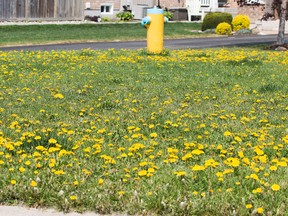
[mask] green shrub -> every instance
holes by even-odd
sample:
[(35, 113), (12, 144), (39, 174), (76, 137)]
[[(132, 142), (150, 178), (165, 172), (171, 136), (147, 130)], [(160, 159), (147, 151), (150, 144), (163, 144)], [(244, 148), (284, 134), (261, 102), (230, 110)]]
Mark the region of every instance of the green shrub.
[(103, 17), (102, 19), (101, 17), (101, 22), (109, 22), (110, 20), (111, 19), (107, 17)]
[(230, 35), (232, 33), (232, 29), (231, 25), (225, 22), (221, 22), (223, 23), (218, 24), (216, 28), (216, 34), (223, 35)]
[(250, 21), (248, 16), (244, 15), (238, 15), (234, 17), (232, 21), (233, 30), (236, 31), (244, 29), (249, 29), (250, 25)]
[(172, 19), (174, 14), (172, 12), (168, 11), (164, 11), (164, 16), (168, 18), (168, 20)]
[(120, 18), (120, 20), (127, 21), (128, 21), (132, 20), (134, 16), (131, 12), (127, 11), (122, 11), (124, 12), (121, 12), (117, 14), (116, 15), (117, 18)]
[(216, 12), (209, 12), (204, 18), (201, 28), (202, 31), (204, 31), (208, 29), (215, 29), (220, 23), (225, 22), (229, 24), (231, 24), (232, 20), (232, 15), (228, 13)]

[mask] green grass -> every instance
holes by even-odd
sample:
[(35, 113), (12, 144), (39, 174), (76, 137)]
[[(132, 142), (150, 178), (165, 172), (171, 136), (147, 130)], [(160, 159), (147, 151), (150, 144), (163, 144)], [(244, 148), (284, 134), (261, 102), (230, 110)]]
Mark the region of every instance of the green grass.
[(232, 49), (193, 50), (166, 50), (160, 55), (148, 55), (145, 50), (114, 50), (98, 51), (86, 50), (78, 51), (26, 52), (0, 52), (0, 170), (0, 204), (22, 204), (40, 207), (55, 207), (62, 211), (93, 211), (105, 214), (116, 212), (145, 215), (287, 215), (288, 117), (287, 56), (285, 52), (274, 52), (251, 49)]
[[(103, 41), (124, 40), (140, 40), (146, 39), (146, 29), (142, 27), (140, 23), (116, 23), (114, 24), (98, 24), (56, 25), (52, 24), (48, 25), (34, 25), (0, 26), (1, 37), (0, 44), (2, 46), (6, 45), (27, 44), (35, 44), (69, 42)], [(200, 30), (201, 23), (167, 23), (165, 26), (165, 38), (188, 37), (203, 36), (203, 34), (193, 32), (192, 30)]]

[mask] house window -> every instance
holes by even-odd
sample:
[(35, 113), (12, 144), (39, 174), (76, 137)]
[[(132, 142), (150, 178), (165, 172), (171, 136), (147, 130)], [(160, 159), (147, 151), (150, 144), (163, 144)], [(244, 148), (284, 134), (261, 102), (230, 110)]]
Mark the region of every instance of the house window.
[(90, 2), (86, 2), (85, 5), (85, 9), (91, 9), (91, 3)]
[(105, 4), (101, 5), (101, 13), (104, 14), (112, 14), (113, 12), (113, 8), (111, 4)]

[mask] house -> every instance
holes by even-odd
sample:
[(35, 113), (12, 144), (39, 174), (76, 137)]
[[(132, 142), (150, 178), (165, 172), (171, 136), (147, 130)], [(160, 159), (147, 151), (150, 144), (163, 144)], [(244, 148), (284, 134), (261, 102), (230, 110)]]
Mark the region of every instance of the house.
[[(226, 12), (230, 13), (234, 16), (238, 14), (244, 14), (248, 15), (251, 21), (255, 21), (260, 19), (264, 12), (265, 3), (264, 0), (84, 0), (85, 15), (106, 17), (112, 19), (116, 17), (116, 14), (125, 9), (130, 10), (134, 15), (134, 19), (142, 19), (146, 14), (147, 9), (152, 7), (156, 5), (160, 5), (164, 9), (168, 9), (174, 13), (174, 17), (179, 15), (178, 20), (183, 20), (193, 21), (202, 20), (208, 12)], [(180, 15), (176, 13), (184, 12), (184, 15), (180, 16)], [(245, 4), (242, 3), (245, 1)]]
[(177, 8), (181, 8), (179, 7), (186, 9), (185, 0), (84, 0), (85, 15), (94, 16), (101, 16), (101, 18), (106, 17), (112, 19), (116, 17), (116, 14), (125, 9), (129, 10), (134, 14), (134, 18), (137, 19), (142, 19), (146, 14), (147, 9), (150, 8), (154, 7), (156, 5), (160, 5), (163, 9), (167, 8), (170, 9)]
[(263, 0), (60, 0), (0, 0), (0, 21), (7, 20), (7, 21), (16, 20), (83, 20), (84, 15), (105, 17), (112, 19), (116, 17), (116, 14), (125, 9), (131, 11), (134, 15), (134, 19), (142, 19), (147, 13), (147, 9), (157, 5), (174, 13), (174, 20), (187, 20), (191, 21), (196, 20), (202, 20), (207, 13), (217, 11), (230, 13), (234, 16), (238, 14), (247, 14), (252, 21), (258, 20), (263, 16), (265, 3)]

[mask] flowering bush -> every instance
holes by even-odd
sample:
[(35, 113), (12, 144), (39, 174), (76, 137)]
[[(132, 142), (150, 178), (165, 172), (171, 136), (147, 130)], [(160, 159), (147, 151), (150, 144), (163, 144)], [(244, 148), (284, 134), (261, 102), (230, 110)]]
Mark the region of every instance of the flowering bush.
[(232, 31), (231, 25), (225, 22), (221, 22), (223, 23), (218, 24), (216, 28), (216, 34), (223, 35), (230, 35)]
[(236, 31), (243, 29), (249, 29), (250, 25), (250, 21), (248, 16), (244, 15), (238, 15), (234, 17), (232, 21), (233, 30)]

